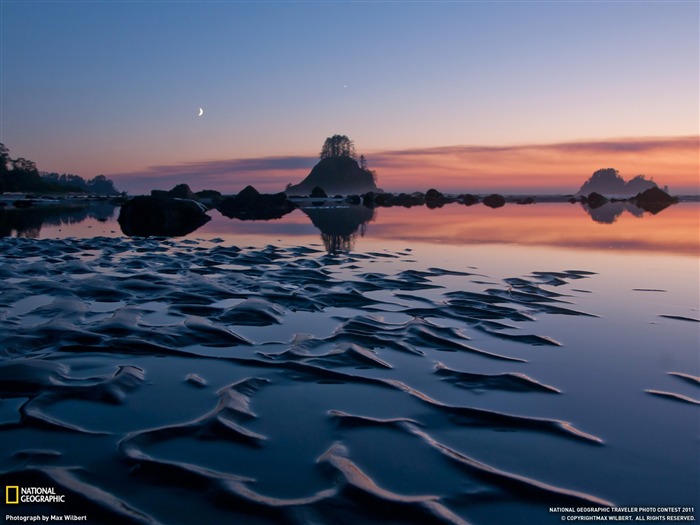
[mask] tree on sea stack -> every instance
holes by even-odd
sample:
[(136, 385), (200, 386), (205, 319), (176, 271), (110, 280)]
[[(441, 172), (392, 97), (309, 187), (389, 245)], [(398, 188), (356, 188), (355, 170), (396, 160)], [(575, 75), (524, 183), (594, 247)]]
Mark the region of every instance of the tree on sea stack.
[(354, 143), (345, 135), (335, 134), (325, 140), (319, 156), (320, 160), (303, 181), (295, 185), (288, 185), (285, 190), (286, 194), (292, 196), (309, 196), (316, 187), (329, 195), (359, 195), (369, 192), (381, 192), (376, 185), (376, 173), (366, 168), (367, 162), (363, 155), (360, 159), (361, 164), (357, 163)]
[(336, 134), (326, 139), (323, 146), (320, 154), (320, 158), (323, 159), (339, 157), (348, 157), (354, 159), (356, 158), (354, 143), (347, 136)]

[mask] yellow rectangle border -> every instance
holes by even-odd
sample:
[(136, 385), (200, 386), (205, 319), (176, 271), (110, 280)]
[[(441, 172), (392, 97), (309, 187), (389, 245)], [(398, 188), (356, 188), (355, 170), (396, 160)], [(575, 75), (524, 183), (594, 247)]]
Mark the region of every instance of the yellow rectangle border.
[[(18, 504), (19, 502), (19, 486), (6, 486), (6, 504)], [(14, 489), (15, 493), (14, 497), (14, 501), (10, 501), (10, 495), (11, 489)]]

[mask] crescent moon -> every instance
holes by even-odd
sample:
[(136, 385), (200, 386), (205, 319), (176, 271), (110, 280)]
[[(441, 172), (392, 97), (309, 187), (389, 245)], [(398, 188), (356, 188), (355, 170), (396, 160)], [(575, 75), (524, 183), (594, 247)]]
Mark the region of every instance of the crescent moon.
[(199, 110), (198, 116), (202, 117), (200, 116), (202, 116), (204, 112), (203, 108), (200, 107)]

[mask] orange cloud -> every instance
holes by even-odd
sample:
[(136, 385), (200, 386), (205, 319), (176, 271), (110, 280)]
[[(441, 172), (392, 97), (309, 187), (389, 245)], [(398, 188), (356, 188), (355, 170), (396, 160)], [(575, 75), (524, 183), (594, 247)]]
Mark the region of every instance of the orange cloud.
[[(366, 154), (369, 167), (377, 172), (380, 187), (391, 192), (425, 190), (434, 187), (444, 192), (498, 192), (514, 194), (543, 193), (574, 193), (593, 172), (600, 168), (615, 167), (626, 180), (641, 173), (652, 178), (661, 186), (668, 185), (674, 194), (700, 194), (698, 175), (700, 170), (699, 156), (700, 136), (681, 137), (616, 139), (549, 144), (502, 146), (458, 146), (373, 152)], [(152, 189), (168, 189), (180, 183), (187, 183), (196, 191), (203, 189), (216, 189), (225, 193), (236, 193), (249, 184), (265, 192), (282, 191), (287, 183), (301, 181), (316, 163), (317, 157), (310, 156), (278, 156), (208, 161), (155, 166), (140, 171), (110, 175), (119, 187), (133, 193), (146, 193)]]
[(639, 174), (654, 178), (661, 185), (668, 185), (677, 193), (698, 193), (698, 179), (699, 165), (698, 152), (700, 137), (689, 137), (620, 139), (540, 145), (497, 146), (491, 147), (460, 146), (380, 152), (368, 156), (371, 167), (377, 170), (382, 187), (388, 190), (422, 189), (427, 184), (445, 191), (463, 192), (504, 191), (511, 193), (553, 192), (574, 193), (597, 168), (614, 167), (627, 179)]

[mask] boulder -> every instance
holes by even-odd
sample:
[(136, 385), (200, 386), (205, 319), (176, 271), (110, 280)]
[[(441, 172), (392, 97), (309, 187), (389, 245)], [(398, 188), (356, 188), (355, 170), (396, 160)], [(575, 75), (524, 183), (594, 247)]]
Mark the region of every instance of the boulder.
[(599, 208), (609, 201), (608, 199), (602, 195), (596, 192), (591, 192), (586, 198), (582, 198), (582, 202), (583, 202), (593, 209)]
[(311, 190), (310, 197), (315, 198), (327, 198), (328, 196), (324, 189), (318, 186), (316, 186)]
[(425, 202), (427, 207), (433, 209), (442, 207), (446, 203), (447, 199), (445, 197), (442, 193), (435, 189), (431, 188), (425, 194)]
[(467, 206), (471, 206), (478, 203), (479, 201), (479, 197), (475, 195), (471, 194), (466, 194), (459, 197), (458, 201)]
[(535, 199), (532, 197), (528, 197), (526, 198), (517, 200), (516, 203), (516, 204), (523, 205), (535, 204)]
[(506, 204), (506, 200), (502, 195), (498, 194), (492, 194), (483, 198), (483, 204), (491, 208), (498, 208), (502, 207)]
[(169, 191), (167, 193), (168, 196), (174, 198), (186, 199), (193, 200), (197, 200), (197, 196), (193, 193), (188, 185), (183, 183), (184, 184), (179, 184)]
[(128, 236), (163, 236), (167, 237), (184, 236), (196, 230), (211, 219), (204, 211), (203, 206), (195, 201), (164, 196), (137, 196), (128, 201), (121, 207), (118, 220), (123, 233)]
[(223, 197), (221, 193), (215, 190), (202, 190), (194, 194), (197, 200), (205, 204), (210, 208), (215, 206), (221, 201)]
[(225, 216), (231, 218), (236, 218), (242, 220), (268, 220), (280, 218), (294, 210), (296, 207), (289, 199), (286, 193), (282, 192), (275, 194), (261, 194), (253, 186), (247, 186), (238, 194), (224, 199), (217, 205), (217, 209)]
[(669, 194), (657, 187), (652, 187), (638, 194), (630, 200), (639, 207), (648, 212), (654, 214), (658, 213), (669, 206), (678, 202), (678, 199), (669, 195)]

